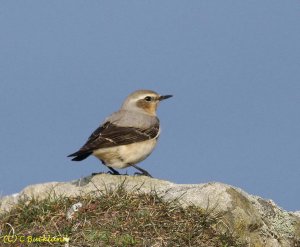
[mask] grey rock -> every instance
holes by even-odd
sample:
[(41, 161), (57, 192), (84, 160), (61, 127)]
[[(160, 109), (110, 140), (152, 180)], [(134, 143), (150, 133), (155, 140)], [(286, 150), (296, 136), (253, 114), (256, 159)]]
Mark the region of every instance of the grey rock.
[(171, 200), (176, 199), (185, 207), (192, 204), (207, 210), (216, 215), (222, 215), (222, 217), (217, 225), (220, 230), (231, 231), (244, 241), (248, 242), (250, 246), (283, 247), (300, 246), (300, 215), (299, 211), (294, 213), (285, 211), (276, 205), (273, 201), (263, 199), (257, 196), (250, 195), (238, 188), (224, 184), (215, 182), (203, 184), (175, 184), (167, 181), (141, 176), (115, 176), (107, 174), (99, 174), (99, 175), (87, 177), (77, 180), (69, 182), (54, 182), (28, 186), (18, 194), (2, 197), (0, 200), (0, 214), (10, 210), (20, 199), (29, 199), (33, 197), (41, 199), (45, 198), (53, 193), (57, 195), (64, 195), (69, 197), (93, 193), (100, 193), (117, 188), (121, 183), (129, 192), (144, 193), (149, 193), (154, 191), (160, 195), (166, 200)]

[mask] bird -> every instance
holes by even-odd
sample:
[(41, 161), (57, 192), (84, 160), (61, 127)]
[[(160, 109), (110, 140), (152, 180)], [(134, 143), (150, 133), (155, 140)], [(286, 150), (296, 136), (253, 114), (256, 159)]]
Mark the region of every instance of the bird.
[(152, 177), (149, 172), (137, 166), (136, 164), (146, 159), (151, 154), (155, 147), (160, 134), (160, 123), (156, 113), (157, 108), (160, 102), (173, 96), (174, 95), (161, 95), (151, 90), (137, 90), (127, 96), (119, 111), (113, 113), (108, 117), (104, 121), (89, 137), (85, 144), (76, 152), (67, 156), (72, 157), (72, 161), (81, 161), (92, 155), (99, 159), (110, 171), (108, 172), (114, 175), (121, 175), (116, 169), (121, 169), (132, 166), (138, 170), (135, 174)]

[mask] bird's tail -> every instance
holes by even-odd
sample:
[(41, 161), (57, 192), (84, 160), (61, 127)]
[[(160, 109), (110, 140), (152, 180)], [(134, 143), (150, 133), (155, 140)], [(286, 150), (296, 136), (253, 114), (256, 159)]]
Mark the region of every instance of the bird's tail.
[(67, 156), (68, 157), (75, 157), (71, 160), (74, 161), (80, 161), (85, 159), (93, 153), (91, 152), (84, 152), (84, 153), (77, 151), (79, 152), (76, 152)]

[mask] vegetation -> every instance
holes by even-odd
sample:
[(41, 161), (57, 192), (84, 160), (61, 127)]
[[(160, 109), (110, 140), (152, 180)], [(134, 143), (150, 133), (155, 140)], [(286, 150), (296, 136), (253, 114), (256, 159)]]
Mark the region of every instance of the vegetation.
[[(0, 246), (76, 246), (80, 247), (95, 246), (168, 246), (227, 247), (232, 246), (239, 247), (246, 246), (227, 231), (218, 230), (218, 225), (222, 220), (220, 215), (215, 215), (213, 211), (204, 210), (195, 206), (183, 207), (176, 201), (165, 201), (155, 192), (148, 194), (128, 192), (121, 186), (113, 191), (100, 192), (92, 195), (83, 195), (73, 198), (53, 195), (49, 195), (47, 199), (40, 200), (36, 198), (20, 201), (10, 212), (0, 215)], [(77, 205), (78, 210), (74, 207)]]

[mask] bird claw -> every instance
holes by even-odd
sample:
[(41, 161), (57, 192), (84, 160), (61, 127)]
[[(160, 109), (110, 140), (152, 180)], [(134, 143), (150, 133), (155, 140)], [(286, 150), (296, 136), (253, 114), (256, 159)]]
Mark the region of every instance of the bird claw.
[(144, 176), (151, 177), (152, 179), (152, 177), (149, 173), (135, 172), (134, 175), (137, 176)]
[(97, 173), (92, 173), (91, 176), (99, 175), (100, 174), (104, 174), (104, 172), (95, 172)]
[(118, 175), (122, 175), (120, 173), (116, 173), (111, 171), (109, 171), (105, 174)]

